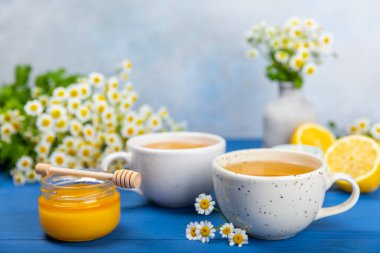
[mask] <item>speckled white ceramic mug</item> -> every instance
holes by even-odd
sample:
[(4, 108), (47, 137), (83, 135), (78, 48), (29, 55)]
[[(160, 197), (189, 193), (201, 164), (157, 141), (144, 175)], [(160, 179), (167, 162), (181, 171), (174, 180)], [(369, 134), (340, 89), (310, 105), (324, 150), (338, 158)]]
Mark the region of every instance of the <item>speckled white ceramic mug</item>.
[[(349, 175), (340, 173), (332, 174), (328, 173), (326, 166), (322, 160), (311, 155), (290, 151), (267, 149), (252, 149), (227, 153), (216, 158), (213, 162), (213, 181), (217, 202), (221, 210), (228, 219), (237, 226), (246, 229), (251, 236), (261, 239), (274, 240), (285, 239), (293, 236), (305, 228), (315, 220), (344, 212), (353, 207), (359, 198), (360, 192), (358, 185)], [(308, 173), (289, 176), (253, 176), (235, 173), (224, 168), (228, 165), (246, 161), (283, 161), (301, 163), (316, 169)], [(353, 190), (349, 199), (343, 203), (332, 207), (322, 208), (326, 191), (338, 180), (343, 180), (349, 183)]]
[[(212, 183), (211, 164), (214, 158), (224, 153), (226, 146), (225, 140), (221, 137), (211, 134), (192, 132), (169, 132), (167, 133), (156, 133), (143, 135), (134, 137), (128, 140), (127, 144), (128, 152), (118, 152), (110, 154), (103, 159), (101, 167), (106, 170), (110, 163), (116, 159), (122, 159), (126, 160), (130, 168), (140, 173), (142, 177), (142, 183), (140, 189), (143, 195), (160, 205), (168, 207), (182, 207), (192, 205), (197, 195), (204, 192), (212, 192)], [(144, 147), (145, 145), (165, 141), (179, 141), (201, 143), (209, 144), (204, 147), (188, 149), (155, 149)]]

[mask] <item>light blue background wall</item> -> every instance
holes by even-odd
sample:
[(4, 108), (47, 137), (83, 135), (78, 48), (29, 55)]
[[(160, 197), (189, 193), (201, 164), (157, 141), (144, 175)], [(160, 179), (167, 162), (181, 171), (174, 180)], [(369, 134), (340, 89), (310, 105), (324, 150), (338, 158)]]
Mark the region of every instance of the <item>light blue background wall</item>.
[(30, 63), (39, 71), (66, 65), (71, 71), (89, 72), (94, 71), (109, 71), (121, 58), (130, 57), (134, 63), (133, 81), (141, 96), (141, 102), (148, 102), (155, 106), (166, 104), (176, 119), (187, 119), (190, 129), (217, 133), (232, 137), (256, 137), (262, 134), (261, 116), (266, 103), (277, 95), (276, 85), (266, 80), (263, 70), (264, 60), (252, 61), (246, 57), (245, 32), (254, 24), (264, 19), (270, 22), (281, 22), (289, 16), (313, 17), (335, 36), (335, 45), (340, 58), (328, 61), (313, 77), (306, 81), (305, 94), (317, 108), (320, 122), (324, 123), (329, 119), (335, 119), (343, 124), (360, 116), (366, 116), (380, 120), (380, 28), (380, 2), (375, 0), (350, 1), (340, 0), (333, 1), (275, 0), (262, 1), (252, 0), (229, 1), (225, 0), (206, 1), (198, 0), (187, 1), (169, 0), (158, 1), (138, 0), (134, 1), (100, 0), (87, 1), (71, 0), (22, 1), (0, 0), (0, 82), (11, 80), (13, 66), (18, 63)]

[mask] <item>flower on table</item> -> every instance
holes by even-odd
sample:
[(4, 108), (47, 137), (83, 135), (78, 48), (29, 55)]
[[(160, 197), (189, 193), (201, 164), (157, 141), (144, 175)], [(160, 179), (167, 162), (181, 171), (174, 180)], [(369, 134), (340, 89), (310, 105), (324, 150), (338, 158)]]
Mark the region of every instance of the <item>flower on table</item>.
[(194, 204), (196, 211), (200, 214), (209, 215), (214, 209), (215, 201), (213, 201), (211, 195), (206, 195), (205, 193), (201, 193), (196, 199), (196, 203)]
[(197, 226), (199, 225), (198, 222), (191, 222), (187, 225), (186, 230), (186, 238), (189, 240), (198, 240), (199, 238), (199, 236), (197, 234)]
[(13, 176), (13, 181), (16, 186), (24, 185), (26, 181), (25, 177), (22, 172), (18, 171), (17, 170), (14, 174), (13, 172), (12, 178)]
[(239, 228), (235, 228), (233, 232), (229, 234), (228, 238), (229, 240), (229, 245), (231, 246), (238, 245), (238, 247), (242, 247), (243, 244), (248, 244), (248, 235), (247, 235), (245, 230)]
[(21, 171), (27, 171), (31, 169), (33, 165), (33, 161), (31, 157), (29, 156), (23, 156), (21, 157), (20, 157), (16, 164), (16, 168)]
[(228, 237), (232, 232), (233, 234), (234, 229), (234, 225), (231, 223), (225, 223), (224, 225), (220, 227), (220, 233), (223, 238), (228, 238)]
[(211, 238), (212, 240), (215, 236), (216, 229), (214, 227), (212, 223), (206, 220), (207, 221), (202, 221), (198, 224), (197, 225), (196, 233), (202, 243), (208, 243)]

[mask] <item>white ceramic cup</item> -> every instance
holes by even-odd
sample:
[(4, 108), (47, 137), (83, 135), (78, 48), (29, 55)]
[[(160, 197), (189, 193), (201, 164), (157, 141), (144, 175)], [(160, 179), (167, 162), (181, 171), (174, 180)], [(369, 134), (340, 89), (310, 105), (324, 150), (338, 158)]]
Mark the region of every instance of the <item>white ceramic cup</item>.
[[(236, 226), (246, 229), (251, 236), (261, 239), (274, 240), (285, 239), (293, 236), (305, 228), (315, 220), (345, 212), (355, 205), (358, 200), (360, 193), (358, 185), (349, 175), (341, 173), (331, 174), (327, 172), (327, 168), (323, 161), (315, 156), (289, 151), (269, 149), (252, 149), (227, 153), (216, 158), (213, 162), (213, 180), (216, 197), (219, 207), (226, 217)], [(231, 164), (245, 161), (284, 161), (305, 164), (316, 169), (308, 173), (288, 176), (253, 176), (236, 173), (223, 168)], [(351, 185), (353, 190), (349, 199), (338, 205), (326, 208), (322, 208), (326, 191), (338, 180), (346, 181)]]
[[(101, 167), (106, 170), (110, 163), (116, 159), (125, 159), (129, 165), (130, 168), (142, 174), (142, 183), (140, 189), (143, 194), (157, 204), (168, 207), (182, 207), (192, 205), (197, 195), (204, 192), (212, 192), (212, 183), (211, 164), (213, 159), (225, 152), (226, 144), (225, 140), (221, 137), (211, 134), (192, 132), (169, 132), (167, 133), (156, 133), (143, 135), (134, 137), (128, 140), (127, 144), (128, 152), (118, 152), (110, 154), (103, 159)], [(204, 147), (188, 149), (156, 149), (144, 147), (144, 145), (164, 141), (179, 141), (210, 144)]]

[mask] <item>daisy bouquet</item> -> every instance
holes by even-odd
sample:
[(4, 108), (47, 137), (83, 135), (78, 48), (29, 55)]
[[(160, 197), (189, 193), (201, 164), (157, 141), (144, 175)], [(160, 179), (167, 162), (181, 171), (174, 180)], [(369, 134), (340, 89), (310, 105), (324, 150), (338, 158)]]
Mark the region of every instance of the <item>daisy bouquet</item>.
[(294, 17), (287, 20), (285, 24), (281, 26), (277, 25), (272, 26), (262, 22), (254, 26), (247, 34), (246, 41), (251, 47), (248, 55), (253, 58), (260, 54), (264, 56), (268, 59), (269, 63), (266, 69), (266, 74), (269, 79), (281, 82), (291, 82), (295, 88), (302, 88), (304, 77), (310, 75), (314, 74), (317, 65), (321, 64), (324, 57), (333, 54), (332, 49), (332, 37), (330, 33), (325, 33), (320, 25), (314, 19), (303, 19)]
[(348, 126), (344, 129), (343, 129), (337, 126), (337, 125), (334, 121), (330, 121), (328, 124), (330, 128), (334, 133), (336, 136), (341, 137), (348, 135), (364, 135), (370, 137), (374, 139), (378, 142), (380, 143), (380, 122), (372, 122), (367, 118), (358, 118), (353, 122), (347, 125)]
[[(134, 90), (129, 78), (132, 65), (129, 60), (124, 60), (119, 66), (115, 76), (107, 77), (100, 73), (94, 72), (85, 77), (80, 78), (66, 87), (57, 87), (52, 90), (52, 95), (33, 95), (31, 100), (26, 103), (23, 109), (6, 112), (10, 115), (13, 121), (9, 123), (3, 118), (1, 125), (1, 146), (11, 146), (19, 138), (23, 139), (27, 144), (26, 148), (21, 156), (17, 160), (11, 174), (16, 184), (22, 184), (39, 180), (33, 169), (33, 165), (38, 162), (48, 162), (57, 166), (73, 168), (97, 168), (104, 156), (110, 153), (120, 151), (126, 148), (126, 141), (133, 136), (151, 132), (170, 131), (179, 131), (185, 129), (185, 123), (177, 123), (170, 117), (167, 107), (162, 107), (155, 111), (148, 105), (144, 105), (137, 109), (133, 108), (138, 99), (138, 93)], [(125, 161), (116, 161), (110, 166), (110, 170), (117, 170), (126, 166)], [(15, 127), (14, 121), (18, 122), (21, 127)]]

